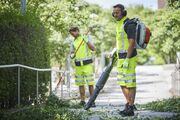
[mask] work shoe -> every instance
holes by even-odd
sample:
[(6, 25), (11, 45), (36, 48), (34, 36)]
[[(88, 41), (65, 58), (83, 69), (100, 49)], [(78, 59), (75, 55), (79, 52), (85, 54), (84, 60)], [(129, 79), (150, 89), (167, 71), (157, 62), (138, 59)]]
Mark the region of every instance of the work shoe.
[[(129, 105), (129, 103), (126, 103), (124, 108), (125, 109), (119, 112), (120, 114), (125, 112), (127, 109)], [(137, 109), (135, 105), (133, 105), (133, 106), (134, 111), (138, 110)]]
[(87, 103), (85, 101), (80, 101), (79, 105), (83, 106)]
[(93, 102), (91, 106), (92, 107), (96, 107), (95, 102)]
[(129, 104), (127, 110), (126, 110), (123, 112), (119, 114), (123, 117), (130, 116), (134, 116), (134, 109), (133, 104), (131, 107)]
[(126, 112), (127, 108), (128, 110), (129, 103), (126, 103), (124, 109), (125, 110), (120, 111), (119, 114), (124, 114), (122, 113)]

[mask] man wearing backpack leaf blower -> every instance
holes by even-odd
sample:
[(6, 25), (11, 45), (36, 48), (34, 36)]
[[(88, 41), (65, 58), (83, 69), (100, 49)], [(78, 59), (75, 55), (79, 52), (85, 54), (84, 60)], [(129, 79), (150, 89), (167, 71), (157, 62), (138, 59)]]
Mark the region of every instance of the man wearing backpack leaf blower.
[(117, 20), (116, 31), (116, 44), (118, 61), (117, 66), (118, 74), (117, 76), (118, 80), (117, 82), (119, 86), (120, 84), (123, 93), (125, 97), (127, 102), (123, 111), (119, 111), (122, 116), (133, 116), (134, 114), (134, 104), (136, 92), (136, 70), (135, 72), (137, 62), (136, 61), (137, 52), (135, 47), (136, 25), (136, 24), (131, 23), (127, 22), (130, 20), (126, 17), (127, 13), (127, 12), (122, 4), (118, 4), (114, 6), (113, 7), (113, 11), (112, 16)]
[(118, 61), (117, 70), (118, 68), (118, 85), (120, 85), (127, 102), (125, 105), (125, 109), (123, 111), (119, 111), (122, 116), (133, 116), (134, 114), (134, 109), (136, 109), (134, 105), (134, 103), (136, 92), (136, 71), (135, 73), (136, 65), (136, 57), (137, 53), (136, 48), (139, 49), (144, 49), (146, 48), (148, 44), (150, 39), (151, 33), (148, 27), (146, 27), (144, 23), (137, 18), (130, 19), (126, 18), (127, 12), (122, 4), (118, 4), (114, 6), (113, 7), (113, 11), (112, 16), (117, 20), (116, 35), (116, 46), (110, 54), (111, 60), (110, 58), (110, 63), (105, 67), (96, 84), (96, 87), (88, 102), (83, 109), (87, 110), (92, 106), (98, 95), (103, 88), (107, 81), (109, 77), (109, 75), (112, 69), (114, 64)]
[(137, 18), (130, 19), (126, 18), (127, 12), (122, 4), (118, 4), (114, 6), (113, 7), (113, 11), (112, 16), (117, 20), (116, 33), (116, 44), (118, 60), (117, 68), (118, 72), (118, 77), (117, 75), (118, 81), (118, 85), (120, 85), (127, 102), (125, 106), (124, 110), (120, 111), (121, 116), (133, 116), (134, 114), (134, 109), (136, 109), (134, 105), (135, 98), (136, 92), (136, 70), (135, 72), (137, 62), (136, 59), (137, 53), (136, 48), (139, 49), (144, 49), (146, 48), (148, 44), (150, 39), (151, 33), (148, 27), (146, 27), (144, 23)]

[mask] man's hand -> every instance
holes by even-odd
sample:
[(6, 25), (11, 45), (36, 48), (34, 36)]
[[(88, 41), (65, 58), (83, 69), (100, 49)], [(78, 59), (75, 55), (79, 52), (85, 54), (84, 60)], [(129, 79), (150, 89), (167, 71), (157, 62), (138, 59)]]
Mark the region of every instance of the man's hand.
[(128, 68), (129, 64), (129, 58), (126, 58), (122, 65), (123, 68)]
[(90, 41), (87, 37), (87, 39), (85, 38), (83, 39), (86, 44), (88, 45), (89, 49), (92, 49), (90, 50), (95, 51), (95, 47), (93, 43), (91, 41), (91, 39)]
[(75, 54), (73, 53), (71, 53), (70, 56), (71, 59), (74, 59), (75, 58)]
[(85, 39), (83, 39), (85, 43), (88, 43), (89, 41), (90, 40), (83, 38)]
[(112, 58), (114, 54), (116, 54), (117, 49), (115, 47), (110, 53), (108, 57), (111, 58)]

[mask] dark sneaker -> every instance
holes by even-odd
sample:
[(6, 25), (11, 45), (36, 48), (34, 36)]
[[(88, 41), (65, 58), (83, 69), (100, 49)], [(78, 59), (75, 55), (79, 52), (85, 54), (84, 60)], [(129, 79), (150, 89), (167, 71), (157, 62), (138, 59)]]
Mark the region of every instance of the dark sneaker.
[(120, 111), (119, 114), (122, 114), (127, 111), (129, 105), (130, 104), (126, 103), (124, 109), (125, 110)]
[(91, 106), (92, 107), (96, 107), (95, 102), (93, 102)]
[(79, 105), (80, 104), (82, 106), (83, 106), (87, 103), (84, 101), (80, 101)]
[(128, 109), (119, 115), (121, 115), (123, 117), (130, 116), (134, 116), (134, 107), (132, 106), (128, 106)]

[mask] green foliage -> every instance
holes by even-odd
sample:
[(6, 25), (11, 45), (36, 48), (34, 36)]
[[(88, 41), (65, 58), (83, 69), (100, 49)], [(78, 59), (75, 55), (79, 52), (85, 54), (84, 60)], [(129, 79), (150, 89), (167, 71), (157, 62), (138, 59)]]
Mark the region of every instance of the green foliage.
[[(14, 109), (6, 111), (0, 111), (1, 119), (4, 120), (33, 120), (31, 119), (40, 120), (84, 120), (89, 119), (90, 116), (98, 116), (103, 120), (127, 120), (125, 119), (132, 120), (170, 120), (168, 119), (175, 120), (179, 120), (180, 116), (179, 114), (176, 115), (170, 118), (158, 117), (142, 117), (142, 118), (138, 116), (128, 117), (122, 117), (119, 115), (111, 115), (104, 110), (102, 111), (85, 111), (81, 109), (83, 108), (79, 106), (75, 103), (69, 100), (64, 100), (60, 99), (53, 95), (51, 95), (44, 104), (20, 108), (21, 109)], [(156, 111), (164, 111), (175, 112), (179, 113), (179, 98), (173, 98), (165, 100), (152, 102), (142, 106), (146, 108), (146, 109)]]
[(95, 46), (100, 46), (102, 47), (97, 47), (97, 51), (96, 52), (98, 55), (103, 51), (111, 49), (113, 44), (115, 43), (115, 25), (113, 20), (112, 22), (112, 17), (110, 16), (111, 12), (103, 9), (97, 5), (90, 5), (82, 0), (68, 1), (70, 0), (63, 0), (61, 1), (52, 1), (47, 4), (45, 3), (40, 5), (38, 12), (40, 13), (41, 20), (45, 23), (46, 27), (52, 30), (51, 43), (51, 55), (52, 61), (54, 61), (60, 64), (60, 66), (64, 65), (66, 59), (68, 55), (69, 51), (70, 41), (71, 43), (72, 39), (67, 41), (68, 35), (68, 31), (71, 26), (79, 26), (81, 30), (81, 33), (84, 34), (90, 29), (90, 33), (93, 37), (93, 41), (95, 44)]
[[(9, 64), (23, 64), (39, 68), (44, 68), (49, 67), (50, 61), (49, 50), (48, 45), (49, 47), (48, 36), (49, 38), (49, 33), (42, 23), (39, 18), (36, 14), (29, 13), (25, 16), (21, 16), (20, 14), (10, 9), (9, 10), (1, 11), (0, 14), (0, 54), (0, 65)], [(17, 103), (17, 68), (8, 68), (4, 69), (0, 69), (0, 108), (9, 108), (14, 107)], [(36, 72), (31, 70), (21, 69), (21, 77), (20, 75), (21, 81), (21, 101), (22, 105), (34, 103), (36, 94)], [(50, 73), (39, 73), (39, 83), (40, 101), (44, 101), (48, 90), (47, 88), (49, 81)]]
[(179, 9), (180, 7), (180, 1), (178, 0), (167, 0), (168, 2), (168, 6), (174, 9)]
[[(58, 64), (60, 65), (60, 69), (65, 66), (62, 65), (65, 65), (66, 62), (65, 62), (67, 58), (69, 51), (70, 46), (69, 43), (68, 43), (64, 40), (60, 39), (62, 40), (54, 40), (50, 41), (50, 48), (51, 56), (52, 64), (55, 65), (53, 64)], [(53, 37), (52, 39), (54, 39)]]
[(73, 0), (75, 1), (67, 0), (62, 0), (60, 1), (52, 1), (47, 3), (41, 4), (39, 10), (38, 10), (40, 14), (41, 20), (45, 22), (48, 28), (49, 28), (52, 30), (58, 31), (62, 36), (62, 39), (64, 39), (67, 37), (69, 28), (72, 26), (79, 26), (83, 27), (83, 25), (87, 25), (88, 19), (88, 11), (85, 10), (86, 6), (87, 6), (85, 2), (81, 0)]
[(73, 104), (73, 106), (70, 101), (62, 100), (53, 95), (49, 97), (45, 104), (41, 105), (32, 106), (19, 109), (20, 110), (12, 111), (1, 112), (2, 120), (37, 120), (81, 120), (83, 115), (80, 111), (76, 109), (77, 106)]
[[(81, 0), (62, 0), (60, 1), (49, 1), (48, 4), (46, 3), (41, 4), (38, 10), (37, 10), (41, 19), (45, 24), (47, 28), (51, 30), (52, 34), (50, 38), (50, 42), (51, 54), (52, 61), (54, 61), (60, 65), (60, 68), (62, 68), (62, 66), (65, 66), (65, 61), (68, 55), (69, 51), (70, 44), (70, 40), (67, 40), (69, 32), (68, 34), (68, 32), (70, 27), (73, 26), (78, 26), (82, 29), (83, 27), (87, 26), (88, 22), (88, 16), (89, 14), (87, 10), (86, 11), (87, 3)], [(84, 32), (83, 30), (82, 33)]]
[[(6, 64), (19, 63), (41, 68), (48, 67), (50, 62), (50, 57), (53, 62), (57, 62), (61, 67), (65, 66), (65, 62), (69, 52), (70, 40), (67, 40), (69, 27), (74, 26), (79, 26), (81, 29), (81, 33), (85, 33), (90, 28), (90, 33), (93, 37), (94, 42), (97, 49), (96, 53), (99, 55), (105, 51), (109, 51), (114, 47), (115, 41), (115, 21), (111, 15), (111, 10), (104, 9), (97, 5), (89, 4), (82, 0), (37, 0), (27, 0), (27, 13), (24, 17), (19, 14), (20, 8), (20, 0), (0, 0), (0, 44), (1, 45), (0, 52), (0, 64)], [(128, 15), (130, 18), (137, 17), (141, 18), (150, 28), (152, 32), (152, 37), (147, 49), (143, 51), (139, 51), (139, 59), (138, 64), (155, 64), (174, 63), (176, 58), (175, 53), (180, 50), (180, 31), (179, 0), (169, 0), (167, 8), (161, 10), (153, 11), (140, 6), (128, 8)], [(8, 69), (1, 69), (0, 74), (1, 75), (0, 82), (0, 94), (1, 107), (13, 107), (17, 102), (17, 68), (12, 68)], [(24, 104), (32, 104), (35, 100), (36, 73), (32, 71), (21, 69), (21, 85), (21, 90), (23, 91), (21, 94), (21, 102)], [(40, 97), (42, 101), (45, 99), (45, 92), (47, 92), (48, 78), (47, 74), (40, 73), (40, 90), (41, 94)]]
[(165, 100), (154, 101), (146, 104), (141, 107), (144, 107), (146, 109), (155, 111), (166, 112), (173, 112), (180, 113), (180, 98), (177, 98), (173, 97), (175, 98), (163, 99)]
[(176, 60), (176, 52), (180, 50), (180, 39), (179, 41), (180, 35), (180, 30), (179, 32), (180, 26), (179, 27), (180, 21), (180, 15), (179, 17), (180, 11), (178, 10), (167, 9), (165, 10), (161, 10), (156, 13), (156, 16), (158, 16), (158, 17), (154, 17), (150, 24), (152, 24), (151, 27), (151, 28), (153, 32), (152, 42), (152, 46), (155, 50), (156, 53), (164, 59), (166, 63), (174, 63)]
[(46, 103), (47, 106), (62, 107), (70, 107), (70, 101), (66, 100), (60, 99), (56, 96), (54, 95), (50, 95), (47, 100)]
[[(63, 56), (68, 56), (69, 47), (67, 41), (65, 41), (68, 35), (68, 30), (70, 26), (75, 25), (81, 27), (81, 33), (85, 33), (89, 27), (94, 28), (90, 30), (90, 34), (94, 37), (93, 38), (95, 46), (99, 46), (96, 52), (98, 56), (105, 51), (110, 51), (114, 47), (115, 43), (115, 23), (116, 21), (112, 18), (111, 14), (111, 10), (106, 10), (94, 4), (90, 5), (82, 0), (71, 1), (63, 0), (61, 1), (52, 1), (47, 4), (45, 3), (41, 4), (38, 11), (39, 11), (42, 20), (48, 28), (52, 30), (54, 34), (59, 34), (59, 38), (52, 36), (52, 48), (51, 57), (57, 62), (60, 64), (66, 62), (63, 62), (67, 59)], [(175, 27), (171, 30), (166, 29), (166, 27), (162, 28), (156, 26), (162, 26), (163, 22), (167, 22), (171, 27), (171, 22), (168, 23), (167, 18), (172, 14), (175, 16), (169, 18), (174, 18), (180, 12), (173, 12), (173, 10), (167, 9), (163, 10), (153, 11), (149, 9), (145, 9), (145, 8), (141, 6), (137, 6), (132, 8), (128, 8), (128, 17), (132, 18), (137, 17), (141, 18), (144, 23), (149, 26), (152, 32), (152, 37), (147, 49), (143, 51), (139, 51), (139, 56), (138, 64), (158, 64), (171, 63), (175, 62), (175, 52), (179, 50), (178, 45), (176, 38), (171, 38), (172, 35), (178, 38), (179, 33), (177, 32), (178, 26)], [(169, 37), (168, 38), (165, 31), (173, 31), (169, 33)], [(178, 23), (178, 17), (176, 17), (175, 24), (176, 26)], [(163, 20), (158, 21), (156, 20), (160, 18)], [(162, 34), (156, 34), (160, 32)], [(163, 29), (164, 32), (160, 31)]]
[(49, 106), (59, 107), (57, 108), (61, 107), (65, 107), (75, 109), (83, 108), (82, 107), (79, 103), (78, 105), (77, 102), (72, 100), (59, 99), (58, 97), (54, 95), (50, 95), (45, 103), (48, 107)]
[[(38, 14), (46, 27), (52, 32), (51, 37), (51, 57), (53, 62), (57, 62), (60, 66), (65, 65), (66, 56), (68, 56), (69, 46), (70, 43), (64, 42), (68, 36), (68, 30), (70, 26), (79, 26), (81, 29), (81, 33), (85, 33), (90, 27), (94, 28), (90, 30), (90, 34), (93, 36), (93, 40), (96, 46), (99, 46), (96, 52), (99, 57), (101, 52), (110, 51), (114, 47), (115, 43), (115, 21), (111, 15), (111, 10), (104, 9), (97, 5), (93, 4), (89, 4), (83, 0), (62, 0), (58, 1), (46, 0), (28, 0), (27, 5), (27, 11)], [(139, 51), (139, 56), (138, 64), (154, 64), (175, 63), (175, 52), (179, 50), (179, 40), (177, 39), (179, 36), (179, 9), (178, 11), (180, 3), (179, 0), (168, 0), (168, 8), (161, 10), (152, 11), (141, 6), (132, 7), (128, 8), (128, 17), (132, 18), (137, 17), (141, 18), (144, 23), (149, 26), (152, 32), (152, 38), (149, 45), (147, 49), (143, 51)], [(0, 3), (2, 9), (11, 9), (19, 11), (20, 1), (18, 0), (2, 0)], [(55, 37), (55, 34), (59, 34), (60, 37)]]

